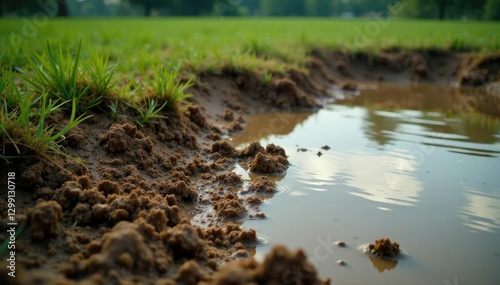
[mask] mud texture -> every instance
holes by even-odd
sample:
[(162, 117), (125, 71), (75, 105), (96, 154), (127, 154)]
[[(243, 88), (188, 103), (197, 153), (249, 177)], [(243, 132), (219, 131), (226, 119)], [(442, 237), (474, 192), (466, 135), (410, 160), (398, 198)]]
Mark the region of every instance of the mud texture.
[[(265, 147), (255, 142), (242, 149), (235, 149), (228, 138), (243, 129), (247, 115), (277, 109), (318, 108), (333, 84), (354, 92), (358, 81), (375, 80), (407, 83), (414, 82), (457, 83), (461, 85), (483, 86), (499, 91), (498, 54), (475, 59), (469, 55), (442, 51), (417, 51), (405, 53), (392, 49), (375, 56), (359, 53), (355, 57), (335, 51), (314, 51), (306, 64), (307, 72), (291, 69), (281, 74), (275, 74), (269, 83), (262, 82), (260, 75), (225, 69), (219, 74), (200, 74), (199, 79), (203, 84), (192, 86), (189, 91), (194, 95), (184, 109), (154, 123), (139, 128), (130, 118), (122, 117), (114, 121), (103, 110), (108, 110), (105, 104), (87, 113), (92, 116), (70, 132), (61, 143), (69, 155), (81, 159), (83, 163), (62, 157), (56, 163), (29, 158), (0, 162), (2, 172), (16, 172), (16, 217), (19, 224), (25, 223), (26, 227), (16, 239), (16, 280), (0, 280), (1, 284), (159, 284), (328, 284), (329, 280), (321, 281), (302, 250), (291, 251), (282, 246), (276, 245), (260, 263), (248, 253), (259, 243), (255, 230), (240, 228), (241, 219), (267, 217), (258, 209), (264, 198), (269, 200), (277, 189), (268, 175), (285, 174), (289, 163), (285, 150), (270, 143)], [(377, 255), (396, 256), (400, 246), (382, 238), (371, 245)], [(0, 242), (7, 240), (7, 216), (6, 192), (0, 192)], [(238, 163), (243, 169), (262, 174), (248, 185), (232, 170)], [(45, 122), (60, 130), (68, 120), (69, 114), (59, 111)], [(0, 275), (5, 276), (7, 252), (1, 252)], [(8, 175), (1, 175), (0, 187), (6, 189)]]

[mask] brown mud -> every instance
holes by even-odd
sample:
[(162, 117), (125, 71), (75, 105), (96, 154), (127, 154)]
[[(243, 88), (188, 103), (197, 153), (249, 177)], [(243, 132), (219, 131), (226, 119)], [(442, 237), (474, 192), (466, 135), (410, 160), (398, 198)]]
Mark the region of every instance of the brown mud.
[[(1, 188), (6, 189), (7, 172), (16, 172), (16, 216), (18, 224), (26, 223), (26, 229), (16, 238), (16, 278), (1, 279), (0, 284), (286, 284), (325, 284), (330, 280), (321, 280), (301, 249), (294, 251), (276, 245), (260, 264), (249, 253), (259, 242), (255, 230), (240, 228), (243, 218), (266, 218), (259, 208), (261, 202), (277, 190), (269, 175), (284, 174), (288, 166), (287, 155), (281, 147), (273, 145), (263, 146), (255, 142), (242, 149), (235, 149), (227, 138), (241, 130), (247, 116), (271, 109), (288, 110), (300, 108), (317, 109), (333, 84), (344, 90), (356, 90), (356, 82), (374, 80), (406, 83), (423, 82), (479, 86), (495, 91), (500, 81), (500, 55), (493, 55), (479, 59), (466, 54), (438, 51), (403, 52), (392, 50), (373, 57), (363, 54), (350, 55), (327, 51), (315, 51), (307, 63), (308, 72), (293, 70), (274, 76), (270, 83), (264, 83), (258, 74), (240, 74), (226, 69), (222, 75), (200, 75), (202, 84), (191, 88), (193, 95), (189, 106), (182, 112), (141, 128), (125, 117), (113, 122), (107, 113), (96, 108), (91, 117), (74, 129), (62, 143), (69, 155), (82, 159), (83, 164), (66, 158), (58, 165), (32, 158), (1, 161), (2, 175)], [(0, 242), (8, 238), (6, 192), (2, 190), (0, 202)], [(237, 164), (260, 176), (247, 186), (239, 176), (230, 170)], [(50, 119), (58, 128), (68, 121), (67, 114), (61, 113)], [(1, 278), (7, 275), (7, 252), (3, 252), (0, 264)]]

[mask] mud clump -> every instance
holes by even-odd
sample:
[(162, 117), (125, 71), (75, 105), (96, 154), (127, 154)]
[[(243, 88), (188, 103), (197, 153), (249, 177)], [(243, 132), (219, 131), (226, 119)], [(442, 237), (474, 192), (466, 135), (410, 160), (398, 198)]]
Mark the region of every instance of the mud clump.
[(176, 196), (181, 198), (181, 200), (191, 201), (195, 201), (198, 196), (198, 194), (193, 186), (189, 185), (183, 180), (179, 180), (174, 182), (161, 181), (153, 184), (157, 188), (159, 193), (164, 195), (173, 194)]
[(265, 176), (260, 176), (253, 181), (252, 181), (248, 187), (248, 191), (260, 193), (275, 193), (276, 191), (276, 187), (275, 183)]
[(222, 197), (223, 198), (218, 197), (213, 200), (215, 200), (213, 204), (214, 209), (216, 210), (217, 216), (221, 217), (232, 218), (239, 218), (243, 216), (247, 211), (242, 201), (238, 196), (233, 193), (229, 193)]
[(90, 258), (84, 262), (83, 267), (84, 271), (90, 273), (101, 272), (106, 273), (113, 269), (119, 270), (121, 267), (132, 271), (134, 270), (149, 271), (154, 263), (154, 257), (152, 251), (146, 246), (143, 235), (140, 233), (138, 225), (126, 221), (122, 221), (115, 225), (111, 231), (103, 236), (99, 252), (90, 256)]
[(391, 242), (389, 238), (383, 238), (376, 240), (374, 244), (370, 243), (368, 247), (369, 251), (377, 256), (382, 257), (395, 257), (399, 255), (400, 254), (400, 250), (399, 245), (397, 242)]
[(227, 108), (224, 112), (223, 116), (222, 117), (224, 121), (233, 121), (234, 119), (234, 112), (228, 109)]
[(284, 172), (287, 168), (288, 163), (287, 159), (281, 156), (275, 156), (259, 153), (255, 157), (251, 162), (249, 166), (249, 169), (254, 172), (271, 174), (276, 173), (280, 173)]
[(304, 251), (300, 249), (293, 252), (290, 251), (283, 246), (275, 246), (272, 250), (266, 257), (263, 263), (257, 267), (256, 281), (261, 284), (265, 283), (268, 284), (330, 284), (329, 280), (322, 282), (317, 275), (316, 270), (312, 264), (308, 262)]
[(31, 226), (31, 237), (33, 240), (40, 241), (57, 236), (59, 228), (59, 225), (62, 221), (62, 208), (60, 204), (54, 201), (50, 201), (46, 202), (45, 201), (37, 204), (33, 209), (29, 211), (28, 216), (28, 221)]
[(248, 245), (257, 242), (257, 236), (255, 230), (251, 229), (247, 230), (240, 229), (242, 228), (236, 224), (230, 222), (224, 227), (211, 228), (204, 231), (204, 238), (206, 239), (208, 244), (213, 245), (217, 247), (224, 247), (228, 248), (239, 243)]
[(236, 153), (236, 150), (226, 141), (217, 141), (212, 144), (211, 148), (211, 152), (212, 154), (216, 154), (216, 153), (224, 157), (231, 157), (229, 158), (235, 157)]
[(155, 160), (154, 153), (153, 154), (154, 143), (151, 138), (145, 135), (134, 126), (128, 123), (122, 124), (116, 124), (118, 123), (112, 125), (106, 133), (99, 137), (99, 141), (103, 146), (105, 150), (112, 154), (124, 154), (122, 158), (125, 162), (137, 165), (137, 169), (145, 169), (154, 164)]
[(265, 151), (264, 147), (257, 142), (253, 142), (244, 149), (238, 152), (238, 157), (243, 158), (249, 157), (253, 157), (258, 153), (264, 153)]
[(213, 183), (219, 182), (227, 185), (236, 186), (240, 185), (244, 182), (243, 181), (239, 175), (233, 172), (229, 172), (231, 173), (225, 173), (217, 174), (212, 180)]
[(108, 180), (103, 180), (102, 182), (101, 180), (97, 186), (97, 190), (107, 196), (111, 194), (122, 194), (122, 191), (119, 186), (118, 183)]
[(238, 152), (238, 157), (245, 160), (239, 162), (246, 166), (248, 164), (250, 171), (261, 173), (270, 174), (283, 173), (287, 168), (289, 163), (287, 157), (285, 150), (282, 148), (273, 144), (267, 145), (265, 149), (257, 142), (252, 142), (249, 146), (242, 150)]
[(204, 254), (206, 245), (204, 241), (202, 240), (203, 234), (201, 231), (187, 224), (180, 224), (166, 232), (162, 237), (162, 239), (167, 246), (173, 251), (174, 255), (177, 259), (184, 258), (202, 258)]
[(185, 113), (186, 117), (188, 117), (191, 122), (192, 122), (200, 128), (204, 129), (209, 127), (209, 125), (206, 120), (205, 116), (201, 113), (199, 106), (193, 105), (189, 105), (186, 110)]

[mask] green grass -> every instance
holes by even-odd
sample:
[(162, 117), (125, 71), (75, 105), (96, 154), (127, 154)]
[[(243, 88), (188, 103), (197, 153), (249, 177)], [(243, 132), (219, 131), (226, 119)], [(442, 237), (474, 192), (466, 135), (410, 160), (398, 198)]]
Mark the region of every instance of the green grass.
[(65, 135), (72, 129), (88, 117), (82, 116), (76, 117), (76, 100), (72, 101), (71, 115), (67, 124), (56, 130), (54, 125), (48, 125), (45, 123), (49, 117), (62, 107), (66, 102), (52, 101), (46, 92), (39, 95), (22, 94), (21, 92), (15, 91), (17, 98), (16, 105), (10, 107), (6, 102), (6, 93), (2, 93), (2, 108), (0, 108), (0, 139), (2, 143), (2, 148), (0, 152), (0, 158), (7, 160), (19, 157), (35, 157), (39, 159), (52, 161), (57, 163), (59, 156), (68, 156), (61, 147), (60, 142), (65, 139)]
[[(388, 22), (379, 22), (369, 19), (346, 20), (319, 18), (153, 18), (149, 19), (119, 18), (87, 19), (50, 19), (47, 24), (27, 33), (26, 20), (16, 19), (0, 19), (0, 45), (3, 49), (0, 55), (0, 90), (2, 107), (0, 111), (0, 138), (2, 142), (1, 158), (10, 159), (12, 155), (46, 157), (65, 153), (59, 144), (65, 134), (84, 119), (88, 110), (98, 108), (109, 112), (112, 120), (127, 115), (140, 126), (153, 124), (182, 109), (183, 102), (190, 97), (186, 90), (194, 84), (202, 84), (198, 77), (204, 74), (241, 73), (258, 73), (264, 84), (269, 84), (273, 76), (286, 73), (289, 68), (304, 69), (308, 56), (315, 50), (332, 49), (354, 54), (360, 50), (374, 55), (382, 50), (395, 47), (401, 50), (435, 49), (473, 52), (478, 55), (500, 51), (500, 24), (495, 22), (406, 20), (395, 19)], [(48, 117), (62, 107), (69, 113), (70, 122), (59, 130), (46, 123)]]
[[(151, 55), (158, 56), (167, 67), (182, 66), (195, 72), (204, 71), (215, 72), (224, 66), (218, 63), (234, 64), (234, 59), (242, 57), (253, 64), (239, 67), (244, 71), (248, 69), (270, 68), (280, 65), (303, 65), (307, 56), (314, 48), (327, 48), (343, 50), (348, 52), (361, 50), (376, 52), (384, 48), (398, 47), (404, 50), (433, 48), (438, 49), (489, 51), (500, 51), (500, 23), (493, 22), (453, 21), (445, 22), (422, 20), (394, 20), (380, 24), (370, 19), (358, 20), (279, 18), (225, 18), (221, 20), (217, 18), (161, 18), (143, 19), (116, 18), (112, 19), (51, 19), (46, 26), (39, 28), (36, 38), (30, 39), (23, 38), (23, 21), (10, 19), (0, 21), (0, 38), (12, 43), (5, 60), (16, 65), (23, 65), (25, 60), (17, 49), (21, 47), (33, 49), (37, 52), (43, 52), (46, 38), (53, 43), (61, 43), (72, 51), (76, 51), (81, 37), (85, 44), (91, 45), (102, 54), (109, 54), (112, 62), (122, 59), (119, 70), (129, 73), (147, 69)], [(262, 62), (274, 60), (272, 64)]]

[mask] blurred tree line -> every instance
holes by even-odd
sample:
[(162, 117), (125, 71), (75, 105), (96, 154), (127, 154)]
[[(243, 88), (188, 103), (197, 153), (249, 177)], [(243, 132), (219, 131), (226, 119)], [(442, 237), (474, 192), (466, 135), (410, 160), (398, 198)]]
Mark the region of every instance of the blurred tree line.
[[(353, 17), (366, 17), (376, 13), (387, 16), (392, 12), (394, 17), (453, 19), (475, 19), (500, 20), (500, 0), (360, 0), (0, 0), (0, 16), (25, 16), (41, 11), (51, 16), (78, 16), (82, 17), (95, 16), (205, 16), (213, 15), (224, 16), (299, 16), (352, 18)], [(389, 9), (395, 6), (399, 9)]]

